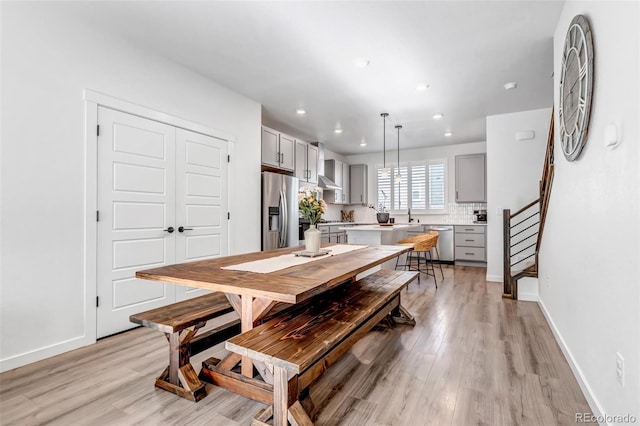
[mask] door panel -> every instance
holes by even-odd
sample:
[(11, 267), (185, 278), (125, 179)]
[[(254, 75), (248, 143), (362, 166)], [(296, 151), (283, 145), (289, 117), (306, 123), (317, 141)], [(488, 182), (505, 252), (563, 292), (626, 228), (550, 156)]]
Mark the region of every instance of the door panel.
[(214, 226), (221, 226), (222, 218), (223, 213), (220, 206), (210, 205), (190, 205), (186, 207), (186, 223), (199, 227)]
[(196, 197), (204, 197), (220, 199), (222, 195), (221, 190), (221, 184), (220, 177), (216, 176), (210, 176), (192, 173), (187, 173), (184, 175), (186, 178), (186, 195)]
[(166, 263), (165, 238), (161, 237), (150, 239), (138, 239), (126, 241), (113, 241), (113, 270), (135, 267), (161, 265)]
[(120, 231), (135, 229), (145, 229), (162, 228), (166, 220), (166, 206), (162, 203), (147, 203), (125, 202), (114, 202), (113, 207), (114, 211), (113, 216), (114, 221), (112, 229)]
[(119, 163), (113, 163), (113, 190), (120, 192), (131, 192), (155, 194), (164, 194), (166, 190), (166, 179), (164, 167), (151, 167), (139, 165)]
[(98, 118), (101, 133), (98, 139), (98, 208), (100, 212), (100, 220), (97, 225), (98, 238), (97, 257), (97, 292), (100, 302), (97, 311), (97, 337), (101, 337), (134, 327), (129, 321), (130, 315), (175, 301), (175, 291), (173, 286), (159, 282), (146, 282), (135, 278), (135, 271), (142, 269), (175, 263), (175, 236), (163, 230), (175, 225), (175, 129), (170, 126), (135, 116), (99, 107)]
[(114, 130), (117, 132), (114, 142), (114, 152), (133, 154), (152, 158), (165, 159), (166, 151), (165, 139), (163, 133), (157, 133), (148, 128), (135, 126), (135, 123), (119, 123)]
[[(227, 141), (182, 129), (176, 129), (176, 230), (181, 226), (187, 228), (182, 232), (176, 231), (176, 262), (180, 263), (227, 255), (228, 251), (228, 222), (227, 218), (228, 204)], [(176, 286), (176, 300), (180, 301), (206, 293), (205, 290)]]
[(221, 250), (220, 242), (221, 240), (220, 235), (203, 235), (199, 236), (192, 236), (186, 237), (186, 259), (200, 259), (220, 256)]
[(114, 308), (119, 309), (137, 305), (141, 302), (152, 303), (156, 301), (160, 301), (165, 299), (167, 286), (163, 285), (154, 281), (142, 280), (135, 278), (127, 278), (114, 281), (114, 299), (113, 304)]

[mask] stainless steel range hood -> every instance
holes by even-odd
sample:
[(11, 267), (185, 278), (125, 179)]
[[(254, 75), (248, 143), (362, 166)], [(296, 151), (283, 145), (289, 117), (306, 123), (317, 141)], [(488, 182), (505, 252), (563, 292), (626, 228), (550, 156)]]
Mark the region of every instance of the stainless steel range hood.
[(311, 144), (318, 147), (318, 184), (321, 188), (329, 190), (341, 190), (342, 188), (331, 180), (325, 176), (325, 148), (324, 143), (315, 142)]

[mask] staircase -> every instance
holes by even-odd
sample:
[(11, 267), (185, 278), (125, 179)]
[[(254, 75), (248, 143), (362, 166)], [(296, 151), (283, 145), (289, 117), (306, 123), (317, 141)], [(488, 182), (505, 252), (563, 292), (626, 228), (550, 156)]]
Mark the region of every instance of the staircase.
[(554, 172), (554, 155), (553, 150), (554, 128), (554, 117), (552, 112), (545, 158), (539, 189), (539, 197), (512, 214), (510, 209), (503, 209), (503, 242), (504, 246), (503, 255), (503, 277), (504, 285), (503, 298), (518, 299), (518, 280), (524, 277), (538, 277), (538, 255), (543, 233), (550, 195)]

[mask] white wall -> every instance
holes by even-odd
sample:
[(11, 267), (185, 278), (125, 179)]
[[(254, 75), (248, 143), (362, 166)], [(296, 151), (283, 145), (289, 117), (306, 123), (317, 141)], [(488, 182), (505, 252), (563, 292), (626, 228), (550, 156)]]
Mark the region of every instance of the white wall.
[[(455, 202), (455, 156), (469, 154), (486, 153), (486, 142), (475, 142), (472, 143), (430, 147), (400, 151), (400, 163), (433, 159), (446, 159), (447, 175), (447, 203)], [(369, 203), (374, 204), (376, 200), (376, 167), (382, 166), (383, 160), (382, 152), (367, 154), (353, 155), (345, 157), (347, 164), (367, 164), (369, 173), (368, 184)], [(375, 211), (369, 208), (353, 205), (348, 207), (355, 210), (355, 220), (359, 222), (376, 222)], [(448, 214), (441, 215), (413, 215), (423, 223), (437, 222), (448, 219)], [(397, 163), (397, 151), (387, 150), (387, 160), (391, 159), (391, 167)], [(393, 214), (398, 222), (407, 222), (408, 215)]]
[[(555, 102), (558, 106), (558, 91), (562, 50), (569, 23), (576, 14), (585, 14), (590, 21), (593, 33), (595, 53), (595, 79), (591, 120), (587, 144), (577, 162), (567, 162), (561, 151), (558, 134), (558, 119), (556, 115), (555, 176), (540, 257), (540, 295), (541, 305), (594, 410), (609, 415), (631, 414), (640, 420), (640, 287), (639, 283), (640, 235), (640, 177), (639, 86), (640, 14), (638, 2), (606, 2), (572, 1), (565, 3), (554, 37)], [(622, 131), (621, 145), (614, 149), (604, 148), (603, 138), (605, 126), (613, 122), (620, 122)], [(616, 380), (616, 351), (625, 358), (626, 382), (624, 389)]]
[[(543, 168), (551, 114), (551, 108), (541, 109), (487, 117), (487, 205), (488, 209), (487, 250), (487, 280), (502, 282), (503, 276), (503, 254), (502, 209), (508, 208), (515, 212), (539, 196), (539, 184)], [(535, 138), (531, 140), (516, 141), (516, 131), (534, 130)]]
[(90, 89), (219, 130), (235, 137), (235, 160), (232, 164), (231, 210), (233, 214), (231, 229), (233, 253), (260, 249), (260, 226), (259, 209), (246, 209), (247, 203), (260, 198), (260, 104), (220, 86), (173, 63), (137, 49), (123, 41), (73, 20), (59, 11), (74, 7), (46, 3), (2, 2), (1, 40), (2, 128), (1, 190), (2, 220), (0, 306), (1, 369), (5, 370), (92, 342), (95, 338), (95, 324), (86, 323), (93, 306), (86, 306), (85, 292), (95, 290), (95, 282), (84, 282), (84, 118), (83, 89)]

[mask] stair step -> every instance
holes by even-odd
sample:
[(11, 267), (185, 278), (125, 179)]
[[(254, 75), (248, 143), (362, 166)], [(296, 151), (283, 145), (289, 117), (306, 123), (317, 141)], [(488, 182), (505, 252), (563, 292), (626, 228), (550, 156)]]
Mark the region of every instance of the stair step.
[(528, 266), (512, 275), (512, 279), (516, 280), (521, 278), (524, 277), (538, 277), (538, 273), (537, 266), (534, 262), (529, 262)]

